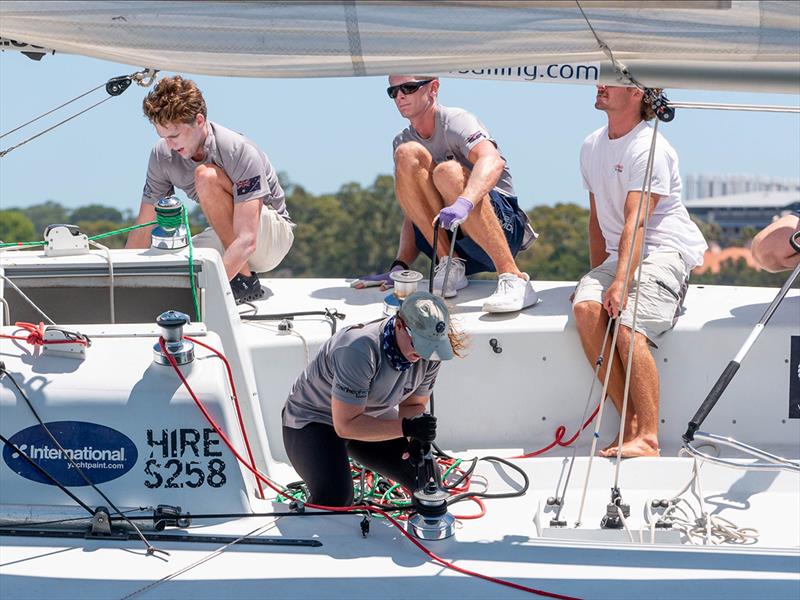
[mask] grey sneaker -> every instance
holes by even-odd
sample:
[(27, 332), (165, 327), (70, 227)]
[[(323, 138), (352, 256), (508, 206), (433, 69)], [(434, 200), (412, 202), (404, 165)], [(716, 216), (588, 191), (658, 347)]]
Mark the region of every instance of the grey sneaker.
[[(458, 290), (465, 288), (469, 283), (465, 273), (465, 261), (457, 258), (442, 257), (435, 268), (434, 281), (433, 289), (435, 294), (442, 296), (445, 298), (451, 298), (457, 295)], [(447, 287), (442, 294), (442, 288), (444, 281), (445, 274), (448, 270), (449, 263), (449, 272), (447, 278)]]
[(503, 273), (499, 275), (497, 290), (484, 302), (483, 311), (493, 313), (515, 312), (535, 304), (539, 301), (538, 295), (532, 286), (527, 275), (524, 279), (512, 273)]

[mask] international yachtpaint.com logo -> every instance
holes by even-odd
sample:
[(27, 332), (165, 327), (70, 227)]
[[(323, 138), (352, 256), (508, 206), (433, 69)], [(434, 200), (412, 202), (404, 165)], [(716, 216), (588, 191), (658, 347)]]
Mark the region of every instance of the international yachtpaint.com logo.
[(21, 455), (23, 453), (61, 484), (68, 486), (84, 486), (88, 485), (79, 472), (74, 468), (73, 463), (94, 483), (103, 483), (119, 478), (133, 468), (138, 458), (137, 448), (130, 438), (115, 429), (99, 424), (76, 421), (59, 421), (45, 424), (64, 450), (59, 448), (41, 425), (32, 426), (17, 432), (9, 440), (20, 452), (15, 451), (9, 443), (3, 447), (3, 460), (9, 468), (22, 477), (36, 482), (55, 485), (51, 480)]

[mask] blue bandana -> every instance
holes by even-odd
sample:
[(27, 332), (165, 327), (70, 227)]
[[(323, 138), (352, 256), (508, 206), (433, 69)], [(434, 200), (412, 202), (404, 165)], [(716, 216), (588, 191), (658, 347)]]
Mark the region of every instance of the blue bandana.
[(397, 346), (395, 323), (396, 317), (392, 316), (385, 324), (383, 332), (382, 349), (390, 365), (394, 370), (401, 371), (406, 370), (413, 364), (406, 359)]

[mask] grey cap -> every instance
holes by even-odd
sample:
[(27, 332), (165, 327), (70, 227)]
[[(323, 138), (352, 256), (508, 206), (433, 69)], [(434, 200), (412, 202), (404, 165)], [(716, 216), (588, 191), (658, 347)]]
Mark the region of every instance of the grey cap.
[(399, 313), (407, 327), (416, 353), (428, 360), (449, 360), (453, 358), (454, 354), (448, 335), (449, 327), (449, 312), (442, 298), (426, 292), (415, 292), (407, 297), (400, 306)]

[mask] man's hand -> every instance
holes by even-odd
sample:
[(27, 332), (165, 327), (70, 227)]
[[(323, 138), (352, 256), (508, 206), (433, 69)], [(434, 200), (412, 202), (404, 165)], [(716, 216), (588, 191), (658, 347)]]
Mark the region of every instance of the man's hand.
[(603, 298), (603, 305), (611, 318), (617, 318), (625, 308), (627, 303), (627, 294), (623, 297), (624, 283), (621, 279), (615, 279), (605, 292)]
[(442, 209), (438, 214), (438, 218), (442, 227), (449, 230), (453, 231), (467, 220), (470, 213), (474, 209), (474, 205), (470, 200), (460, 195), (453, 204)]
[(434, 442), (436, 435), (436, 417), (428, 413), (402, 419), (402, 432), (404, 436), (424, 442)]
[(390, 271), (383, 273), (361, 277), (355, 281), (351, 282), (350, 286), (357, 289), (363, 289), (369, 287), (381, 286), (382, 291), (393, 287), (394, 283), (390, 276), (392, 272), (404, 270), (404, 267), (400, 265), (395, 265)]

